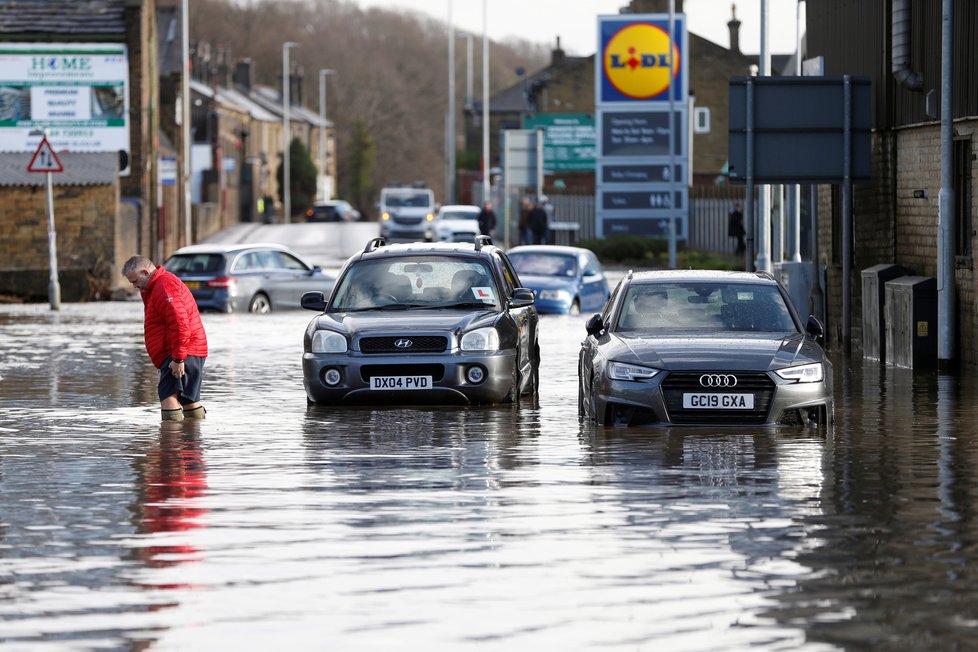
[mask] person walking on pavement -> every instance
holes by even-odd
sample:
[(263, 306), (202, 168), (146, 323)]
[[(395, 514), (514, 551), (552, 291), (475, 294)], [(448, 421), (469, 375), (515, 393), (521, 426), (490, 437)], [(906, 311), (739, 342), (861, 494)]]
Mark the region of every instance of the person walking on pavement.
[(733, 209), (728, 216), (728, 236), (736, 239), (736, 243), (735, 254), (744, 254), (746, 250), (746, 246), (744, 238), (746, 233), (744, 226), (744, 219), (740, 202), (736, 202)]
[(528, 224), (533, 236), (533, 244), (546, 244), (547, 238), (548, 220), (548, 216), (543, 206), (542, 198), (538, 198), (535, 204), (528, 216)]
[(497, 224), (497, 218), (490, 201), (486, 201), (483, 208), (478, 215), (477, 218), (479, 229), (481, 234), (484, 235), (492, 236)]
[(159, 371), (158, 395), (161, 403), (161, 416), (163, 421), (181, 421), (185, 418), (204, 419), (206, 411), (200, 402), (200, 394), (204, 365), (208, 352), (207, 340), (195, 299), (186, 285), (175, 275), (143, 256), (136, 255), (126, 260), (121, 272), (133, 286), (139, 290), (144, 304), (144, 338), (147, 351), (154, 365)]

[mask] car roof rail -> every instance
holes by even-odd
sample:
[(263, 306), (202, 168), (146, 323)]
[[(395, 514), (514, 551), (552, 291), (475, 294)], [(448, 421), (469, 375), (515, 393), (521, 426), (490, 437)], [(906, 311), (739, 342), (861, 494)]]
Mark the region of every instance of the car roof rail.
[(485, 246), (490, 246), (493, 244), (490, 235), (477, 235), (474, 240), (475, 250), (478, 251)]
[(365, 247), (363, 251), (364, 254), (372, 252), (381, 247), (386, 245), (386, 240), (382, 237), (377, 237), (370, 240)]

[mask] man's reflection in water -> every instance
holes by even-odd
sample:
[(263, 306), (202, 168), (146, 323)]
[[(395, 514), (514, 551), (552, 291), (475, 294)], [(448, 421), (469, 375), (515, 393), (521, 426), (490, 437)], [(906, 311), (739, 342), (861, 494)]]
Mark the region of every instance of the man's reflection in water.
[[(200, 423), (190, 421), (161, 423), (159, 436), (146, 453), (145, 458), (137, 463), (140, 493), (136, 507), (137, 531), (149, 540), (150, 545), (140, 548), (138, 554), (150, 569), (166, 569), (184, 563), (202, 560), (202, 551), (188, 543), (186, 532), (202, 526), (201, 518), (208, 511), (199, 506), (199, 499), (207, 490), (206, 466), (199, 434)], [(155, 588), (190, 588), (188, 584), (152, 581), (145, 583)]]

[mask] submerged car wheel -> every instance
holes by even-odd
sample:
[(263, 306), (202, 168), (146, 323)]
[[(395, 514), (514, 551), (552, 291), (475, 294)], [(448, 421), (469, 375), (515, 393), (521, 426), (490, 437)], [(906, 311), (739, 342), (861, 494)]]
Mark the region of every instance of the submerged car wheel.
[(264, 293), (257, 293), (252, 299), (249, 305), (249, 313), (266, 314), (272, 311), (270, 300)]
[(519, 362), (517, 359), (517, 363), (514, 365), (512, 383), (510, 389), (502, 402), (505, 403), (514, 403), (518, 401), (520, 393), (521, 378), (519, 372)]

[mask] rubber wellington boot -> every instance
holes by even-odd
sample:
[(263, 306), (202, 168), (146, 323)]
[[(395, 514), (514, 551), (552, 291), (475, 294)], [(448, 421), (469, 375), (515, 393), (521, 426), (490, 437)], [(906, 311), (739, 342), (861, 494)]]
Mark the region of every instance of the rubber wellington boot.
[(184, 421), (184, 411), (180, 408), (175, 409), (161, 409), (161, 417), (162, 421)]
[(185, 418), (190, 419), (196, 419), (201, 420), (205, 419), (206, 411), (203, 406), (198, 406), (197, 408), (190, 410), (184, 410), (183, 414)]

